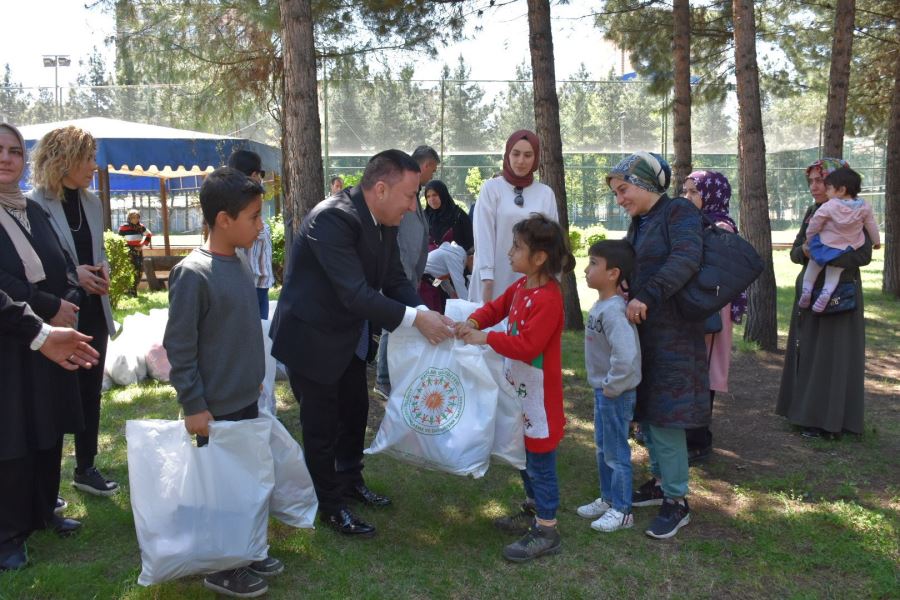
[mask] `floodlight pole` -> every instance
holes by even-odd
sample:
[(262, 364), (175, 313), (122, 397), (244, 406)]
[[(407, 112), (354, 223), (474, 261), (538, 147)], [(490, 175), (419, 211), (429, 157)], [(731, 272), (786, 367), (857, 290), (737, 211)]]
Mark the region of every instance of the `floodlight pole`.
[(61, 90), (58, 83), (58, 69), (60, 66), (64, 67), (68, 67), (71, 63), (69, 55), (43, 55), (43, 65), (46, 67), (54, 67), (54, 82), (55, 100), (57, 112), (57, 119), (61, 120), (62, 116), (61, 109)]

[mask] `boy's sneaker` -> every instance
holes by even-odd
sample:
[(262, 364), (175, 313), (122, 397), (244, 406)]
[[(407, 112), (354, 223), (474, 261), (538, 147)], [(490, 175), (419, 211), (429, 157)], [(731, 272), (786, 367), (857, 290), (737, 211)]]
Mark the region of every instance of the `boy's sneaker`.
[(118, 484), (114, 481), (106, 479), (99, 471), (96, 467), (92, 466), (79, 473), (78, 469), (75, 470), (73, 480), (73, 486), (80, 490), (94, 495), (105, 496), (113, 496), (118, 490)]
[(663, 504), (664, 495), (656, 478), (652, 478), (642, 485), (636, 490), (633, 491), (632, 498), (632, 506), (636, 506), (640, 507), (658, 505)]
[(590, 503), (579, 507), (576, 512), (580, 517), (593, 520), (598, 518), (612, 507), (600, 497)]
[(650, 527), (644, 532), (649, 536), (658, 539), (666, 539), (674, 536), (680, 528), (686, 525), (690, 522), (690, 510), (686, 498), (683, 499), (683, 504), (670, 498), (666, 498), (660, 509), (660, 511), (656, 518), (651, 522)]
[(255, 574), (262, 577), (271, 577), (279, 574), (284, 571), (284, 566), (283, 562), (276, 558), (269, 556), (265, 558), (265, 559), (251, 563), (247, 568)]
[(374, 394), (380, 399), (385, 402), (389, 401), (389, 399), (391, 392), (391, 387), (390, 383), (375, 383), (373, 390)]
[(508, 560), (514, 562), (525, 562), (544, 555), (559, 553), (561, 546), (561, 539), (557, 527), (553, 526), (544, 526), (534, 522), (521, 539), (505, 547), (502, 554)]
[(527, 502), (523, 502), (519, 512), (495, 519), (493, 523), (495, 527), (503, 531), (520, 535), (525, 533), (531, 528), (535, 521), (536, 515), (536, 509), (534, 504)]
[(620, 529), (624, 529), (633, 527), (633, 516), (631, 513), (627, 514), (622, 513), (611, 507), (598, 519), (591, 523), (591, 528), (598, 531), (607, 532), (612, 532)]
[(265, 580), (251, 572), (248, 568), (242, 568), (217, 572), (206, 576), (204, 580), (204, 587), (226, 596), (242, 598), (253, 598), (265, 594), (268, 590), (268, 585)]

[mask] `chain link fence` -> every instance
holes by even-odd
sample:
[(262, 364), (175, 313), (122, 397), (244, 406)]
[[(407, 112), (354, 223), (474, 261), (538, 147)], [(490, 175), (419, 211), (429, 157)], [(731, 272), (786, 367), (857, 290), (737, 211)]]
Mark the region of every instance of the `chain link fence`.
[[(445, 181), (455, 199), (468, 207), (475, 201), (482, 182), (499, 172), (506, 137), (517, 128), (534, 129), (532, 81), (526, 79), (498, 81), (389, 79), (378, 76), (366, 79), (329, 79), (319, 84), (325, 176), (342, 175), (354, 182), (373, 153), (391, 146), (409, 151), (424, 143), (436, 148), (443, 160), (435, 176)], [(600, 222), (613, 231), (626, 228), (627, 220), (608, 192), (604, 179), (606, 171), (628, 153), (640, 149), (660, 152), (672, 160), (672, 131), (671, 98), (650, 95), (642, 81), (560, 81), (558, 87), (570, 223), (586, 227)], [(269, 110), (262, 101), (225, 102), (214, 94), (188, 86), (156, 85), (47, 88), (0, 87), (0, 117), (21, 125), (67, 119), (101, 116), (244, 137), (278, 146), (280, 138), (277, 109)], [(820, 156), (820, 125), (780, 118), (763, 110), (767, 144), (767, 182), (773, 231), (796, 229), (810, 201), (805, 178), (805, 167)], [(739, 215), (738, 164), (736, 153), (735, 98), (731, 94), (718, 103), (694, 105), (692, 113), (693, 164), (695, 168), (722, 171), (733, 183), (732, 215)], [(884, 219), (885, 145), (870, 139), (851, 139), (846, 141), (844, 157), (863, 175), (863, 197), (873, 205), (880, 224)], [(172, 233), (198, 229), (196, 190), (184, 189), (173, 200)], [(152, 197), (158, 199), (158, 192), (152, 191), (114, 195), (113, 220), (131, 206), (143, 207), (152, 216)]]

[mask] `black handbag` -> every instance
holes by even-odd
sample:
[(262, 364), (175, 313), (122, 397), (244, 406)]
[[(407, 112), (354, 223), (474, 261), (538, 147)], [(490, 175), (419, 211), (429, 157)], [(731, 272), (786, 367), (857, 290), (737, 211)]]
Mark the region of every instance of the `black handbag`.
[[(764, 268), (762, 259), (751, 245), (737, 234), (718, 227), (701, 212), (703, 251), (700, 269), (675, 295), (675, 301), (680, 313), (688, 321), (704, 321), (734, 300), (755, 281)], [(669, 216), (667, 211), (665, 232), (668, 237), (668, 222)]]
[[(857, 306), (856, 289), (856, 282), (852, 281), (838, 284), (831, 296), (825, 310), (820, 313), (813, 312), (814, 315), (821, 316), (833, 315), (856, 310)], [(821, 288), (814, 290), (812, 295), (815, 299), (821, 291)]]

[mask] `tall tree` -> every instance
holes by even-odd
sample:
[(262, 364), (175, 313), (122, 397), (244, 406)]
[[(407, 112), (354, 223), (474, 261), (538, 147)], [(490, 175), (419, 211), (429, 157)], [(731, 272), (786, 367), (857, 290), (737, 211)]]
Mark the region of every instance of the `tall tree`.
[[(528, 0), (529, 41), (533, 74), (534, 110), (537, 133), (541, 141), (540, 157), (542, 182), (551, 187), (555, 193), (560, 223), (564, 231), (568, 232), (568, 208), (566, 194), (559, 111), (559, 103), (557, 94), (549, 0)], [(570, 330), (583, 330), (584, 324), (577, 293), (577, 287), (574, 272), (563, 273), (562, 287), (564, 292), (565, 327)]]
[(444, 102), (445, 148), (455, 150), (481, 150), (488, 145), (493, 133), (494, 127), (491, 117), (494, 105), (487, 101), (485, 91), (479, 83), (470, 81), (471, 71), (460, 54), (455, 70), (451, 71), (445, 64), (442, 74), (442, 88), (444, 92)]
[(283, 22), (282, 31), (284, 65), (282, 119), (283, 190), (285, 222), (291, 226), (286, 228), (286, 244), (290, 243), (293, 234), (298, 231), (302, 217), (322, 199), (323, 170), (318, 105), (314, 31), (311, 0), (280, 0), (281, 13)]
[(744, 335), (745, 339), (757, 342), (765, 350), (777, 350), (776, 288), (772, 258), (771, 238), (766, 181), (765, 143), (762, 126), (761, 107), (756, 49), (756, 29), (753, 0), (733, 0), (735, 62), (739, 123), (740, 199), (740, 215), (743, 234), (763, 259), (766, 268), (750, 288), (748, 316)]
[[(890, 121), (888, 129), (885, 189), (885, 259), (883, 283), (883, 291), (900, 299), (900, 43), (898, 43), (898, 48), (894, 55), (894, 83)], [(897, 37), (900, 42), (900, 31)]]
[(25, 124), (24, 119), (28, 109), (28, 96), (24, 91), (20, 84), (13, 83), (10, 66), (7, 62), (4, 67), (4, 72), (2, 80), (0, 83), (0, 119), (18, 125)]
[(847, 105), (849, 90), (851, 60), (855, 18), (855, 0), (837, 0), (835, 12), (828, 95), (824, 129), (824, 146), (823, 151), (825, 156), (842, 157)]
[(681, 195), (683, 181), (691, 171), (692, 165), (691, 116), (691, 12), (689, 0), (673, 0), (673, 61), (674, 65), (673, 82), (674, 92), (673, 101), (674, 123), (673, 136), (674, 158), (673, 181), (675, 194)]

